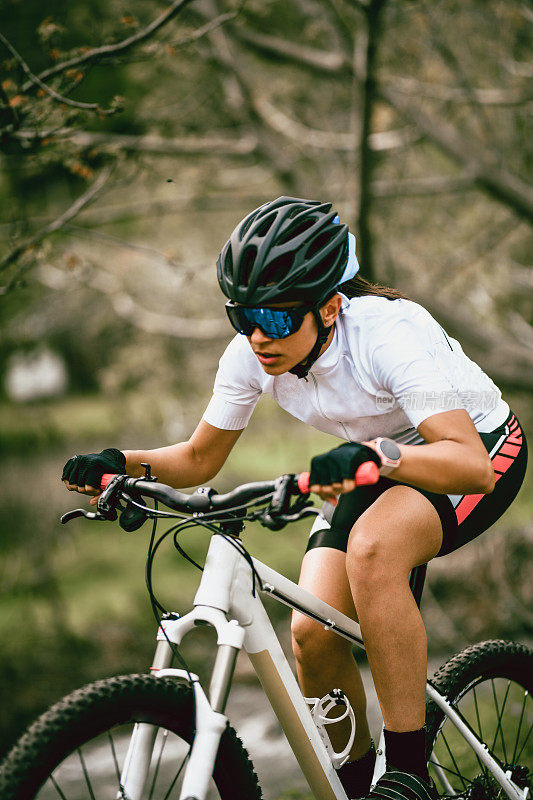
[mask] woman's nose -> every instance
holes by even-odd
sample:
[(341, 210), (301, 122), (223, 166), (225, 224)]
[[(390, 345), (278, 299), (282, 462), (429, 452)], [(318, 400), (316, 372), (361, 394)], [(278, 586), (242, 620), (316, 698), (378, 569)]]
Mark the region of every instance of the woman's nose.
[(256, 327), (252, 333), (250, 339), (253, 343), (258, 344), (272, 341), (272, 339), (266, 336), (260, 328)]

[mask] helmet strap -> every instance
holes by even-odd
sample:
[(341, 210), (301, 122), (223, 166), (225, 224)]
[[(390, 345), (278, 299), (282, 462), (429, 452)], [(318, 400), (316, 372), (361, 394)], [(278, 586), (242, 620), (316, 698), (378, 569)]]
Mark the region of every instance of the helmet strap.
[(324, 326), (321, 316), (318, 309), (325, 301), (321, 301), (320, 306), (316, 306), (311, 310), (316, 322), (318, 330), (317, 338), (313, 347), (306, 358), (287, 371), (301, 378), (307, 379), (308, 373), (318, 357), (321, 349), (327, 340), (333, 325), (328, 327)]

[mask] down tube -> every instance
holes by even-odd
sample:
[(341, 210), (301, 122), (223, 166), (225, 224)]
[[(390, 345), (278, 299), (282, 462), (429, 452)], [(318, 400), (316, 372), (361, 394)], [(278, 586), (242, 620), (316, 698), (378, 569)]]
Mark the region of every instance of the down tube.
[(245, 607), (246, 615), (244, 647), (248, 654), (261, 683), (313, 793), (316, 800), (346, 800), (346, 795), (321, 739), (295, 677), (287, 661), (264, 608), (259, 597), (251, 597), (249, 593), (246, 597), (246, 606), (236, 603), (240, 607), (231, 610), (241, 618)]

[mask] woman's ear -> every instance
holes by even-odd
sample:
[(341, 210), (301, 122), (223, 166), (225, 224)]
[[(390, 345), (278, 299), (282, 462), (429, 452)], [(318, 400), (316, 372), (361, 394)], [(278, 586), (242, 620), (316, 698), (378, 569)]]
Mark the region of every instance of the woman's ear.
[(332, 296), (320, 309), (320, 312), (323, 322), (326, 327), (330, 327), (335, 321), (340, 311), (342, 303), (342, 298), (338, 293)]

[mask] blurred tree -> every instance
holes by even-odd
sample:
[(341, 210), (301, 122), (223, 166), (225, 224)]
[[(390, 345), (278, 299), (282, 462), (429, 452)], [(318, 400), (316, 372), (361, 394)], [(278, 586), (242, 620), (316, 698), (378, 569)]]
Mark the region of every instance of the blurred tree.
[[(130, 289), (124, 272), (94, 264), (67, 270), (38, 245), (52, 233), (69, 231), (72, 220), (108, 186), (150, 174), (157, 160), (181, 159), (181, 174), (192, 164), (199, 178), (193, 185), (201, 206), (209, 192), (224, 196), (224, 176), (230, 168), (243, 175), (237, 201), (246, 197), (246, 170), (256, 164), (263, 172), (268, 189), (252, 201), (259, 203), (275, 192), (334, 198), (358, 233), (360, 259), (365, 276), (400, 284), (429, 307), (503, 388), (532, 389), (532, 309), (523, 289), (532, 285), (525, 263), (528, 227), (533, 217), (533, 194), (527, 180), (527, 113), (531, 98), (527, 55), (531, 40), (531, 14), (521, 1), (481, 0), (410, 3), (397, 0), (279, 0), (266, 4), (257, 0), (177, 0), (157, 16), (148, 0), (126, 5), (117, 0), (103, 12), (102, 35), (110, 39), (120, 24), (135, 31), (115, 43), (47, 52), (53, 63), (34, 74), (10, 41), (3, 37), (10, 77), (3, 82), (2, 148), (9, 157), (31, 162), (33, 175), (46, 170), (53, 159), (67, 167), (79, 184), (90, 183), (61, 215), (38, 228), (29, 220), (11, 228), (12, 246), (0, 262), (7, 294), (34, 265), (41, 263), (36, 278), (61, 292), (75, 280), (105, 294), (113, 310), (144, 331), (200, 340), (218, 336), (218, 318), (191, 325), (156, 303), (147, 306), (144, 293)], [(151, 282), (164, 294), (170, 270), (183, 275), (184, 266), (170, 258)], [(49, 17), (38, 26), (42, 40), (61, 40), (62, 24)], [(145, 201), (130, 216), (164, 212), (165, 208)], [(109, 211), (103, 207), (79, 218), (110, 223)], [(116, 80), (125, 88), (127, 112), (122, 114), (113, 87)], [(193, 274), (187, 288), (203, 296), (204, 284)], [(180, 38), (168, 23), (180, 13)], [(202, 174), (202, 164), (218, 166)]]

